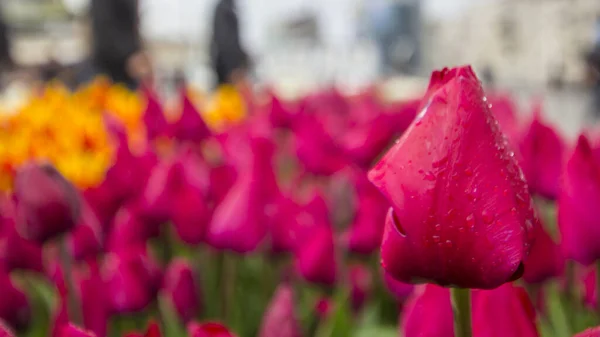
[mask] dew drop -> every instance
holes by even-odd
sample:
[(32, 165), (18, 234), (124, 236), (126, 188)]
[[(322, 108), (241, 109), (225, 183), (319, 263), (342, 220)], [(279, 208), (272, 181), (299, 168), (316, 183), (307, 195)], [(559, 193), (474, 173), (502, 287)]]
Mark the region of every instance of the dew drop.
[(447, 248), (452, 248), (453, 246), (453, 244), (451, 240), (446, 240), (445, 245)]
[(439, 230), (440, 232), (442, 228), (441, 224), (437, 223), (439, 224), (437, 224), (434, 226), (435, 230), (439, 232)]
[(525, 223), (526, 228), (529, 232), (530, 231), (533, 229), (533, 225), (531, 221), (530, 220), (526, 220)]
[(460, 233), (464, 233), (466, 231), (465, 227), (461, 227), (463, 226), (459, 227), (458, 229)]
[(503, 196), (508, 196), (509, 192), (509, 191), (510, 190), (506, 189), (504, 190), (503, 191)]
[(473, 175), (473, 171), (469, 168), (468, 168), (464, 170), (464, 174), (469, 177)]
[(481, 215), (482, 215), (482, 220), (487, 224), (491, 224), (494, 220), (494, 216), (485, 210), (484, 210)]
[(430, 181), (435, 181), (436, 179), (435, 175), (431, 172), (427, 172), (426, 174), (425, 172), (424, 179)]
[(420, 126), (422, 124), (422, 120), (418, 120), (415, 124), (415, 126)]
[(433, 241), (437, 244), (438, 244), (442, 241), (441, 240), (440, 236), (436, 235), (435, 235), (433, 236), (432, 237)]
[(475, 226), (475, 218), (473, 214), (470, 214), (470, 215), (466, 217), (466, 223), (469, 228), (474, 228)]

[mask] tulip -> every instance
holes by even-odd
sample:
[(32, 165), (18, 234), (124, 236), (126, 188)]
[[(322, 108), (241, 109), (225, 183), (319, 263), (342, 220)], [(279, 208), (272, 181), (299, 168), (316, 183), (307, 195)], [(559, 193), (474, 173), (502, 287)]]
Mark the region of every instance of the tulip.
[(597, 273), (596, 268), (592, 268), (583, 275), (583, 301), (586, 306), (592, 308), (597, 309), (598, 304), (597, 295), (598, 284), (597, 281)]
[(330, 299), (323, 297), (325, 298), (320, 298), (317, 302), (315, 306), (315, 312), (317, 317), (319, 321), (322, 321), (327, 320), (332, 310), (332, 304)]
[(17, 229), (24, 238), (39, 242), (43, 242), (67, 232), (73, 228), (79, 219), (80, 213), (80, 200), (76, 189), (55, 169), (49, 165), (41, 165), (29, 164), (22, 167), (16, 174), (14, 196), (16, 200)]
[(387, 289), (394, 297), (398, 302), (403, 302), (413, 293), (415, 286), (411, 284), (400, 282), (391, 277), (387, 272), (383, 271), (384, 275), (383, 276), (384, 283)]
[(575, 335), (574, 337), (600, 337), (600, 327), (595, 327), (597, 328), (591, 328), (584, 331), (580, 333)]
[(392, 206), (388, 212), (381, 247), (382, 265), (391, 276), (400, 281), (411, 283), (430, 282), (464, 288), (492, 289), (523, 276), (523, 263), (529, 251), (533, 225), (537, 220), (527, 186), (511, 150), (484, 100), (480, 84), (471, 67), (463, 67), (434, 73), (427, 93), (424, 98), (422, 111), (411, 126), (369, 174), (369, 178), (383, 194)]
[(14, 337), (15, 335), (9, 327), (5, 325), (1, 320), (0, 323), (0, 337)]
[(135, 247), (145, 246), (148, 239), (159, 235), (160, 229), (157, 225), (144, 222), (135, 204), (119, 210), (115, 217), (111, 232), (109, 234), (107, 240), (107, 250), (111, 252), (117, 252)]
[(5, 322), (16, 330), (22, 330), (28, 326), (31, 318), (31, 312), (27, 297), (24, 292), (15, 285), (8, 274), (0, 271), (0, 282), (1, 296), (2, 300), (0, 302), (0, 320)]
[(173, 126), (173, 135), (181, 141), (188, 141), (198, 143), (202, 141), (210, 136), (210, 131), (193, 103), (185, 92), (182, 92), (182, 110), (180, 118)]
[(421, 286), (416, 288), (412, 298), (408, 301), (402, 315), (401, 328), (404, 337), (454, 337), (454, 327), (452, 309), (449, 290), (432, 284)]
[(15, 227), (16, 217), (14, 206), (10, 199), (6, 198), (0, 197), (0, 269), (9, 272), (16, 269), (30, 270), (38, 272), (43, 272), (43, 268), (42, 249), (40, 245), (34, 242), (26, 240), (19, 235)]
[(510, 284), (506, 284), (496, 289), (488, 291), (479, 291), (474, 293), (473, 300), (473, 335), (479, 337), (505, 336), (526, 337), (538, 337), (539, 334), (537, 330), (535, 309), (524, 289)]
[(97, 335), (90, 331), (87, 331), (76, 326), (72, 324), (68, 324), (61, 329), (61, 334), (60, 332), (59, 337), (96, 337)]
[(336, 256), (334, 242), (333, 230), (328, 226), (321, 225), (310, 232), (310, 237), (300, 243), (296, 250), (295, 255), (296, 267), (301, 277), (309, 282), (331, 286), (335, 284), (337, 276), (337, 269)]
[(600, 165), (595, 159), (589, 142), (586, 136), (580, 135), (576, 147), (571, 154), (564, 171), (558, 203), (558, 221), (561, 237), (561, 244), (566, 258), (572, 259), (585, 265), (589, 265), (600, 258), (600, 220), (596, 214), (595, 207), (600, 201)]
[(110, 185), (105, 179), (100, 185), (83, 191), (84, 198), (98, 219), (103, 230), (107, 231), (111, 226), (115, 215), (121, 207), (122, 202), (116, 198), (114, 191), (113, 192)]
[(187, 330), (190, 337), (235, 337), (223, 324), (217, 323), (207, 322), (209, 323), (192, 323), (188, 324)]
[(560, 247), (552, 238), (541, 224), (533, 229), (535, 239), (528, 257), (525, 261), (525, 270), (523, 278), (526, 283), (533, 284), (542, 283), (552, 278), (561, 276), (564, 270), (564, 266), (565, 262), (563, 254)]
[(101, 226), (98, 219), (88, 204), (84, 202), (83, 204), (81, 217), (79, 223), (70, 235), (69, 238), (69, 245), (72, 256), (76, 260), (84, 260), (88, 257), (92, 257), (97, 255), (103, 250), (103, 235)]
[(282, 128), (288, 128), (292, 127), (293, 123), (293, 117), (290, 107), (280, 100), (275, 94), (271, 93), (270, 96), (271, 101), (269, 107), (269, 115), (271, 124), (275, 127)]
[(145, 88), (144, 93), (146, 97), (147, 101), (147, 105), (143, 117), (144, 122), (146, 127), (146, 131), (148, 139), (155, 139), (161, 136), (167, 136), (169, 132), (169, 128), (168, 123), (163, 112), (161, 105), (155, 93), (150, 90), (149, 88)]
[(394, 102), (385, 107), (386, 113), (391, 117), (391, 122), (390, 122), (399, 133), (404, 132), (408, 128), (415, 118), (420, 110), (419, 107), (421, 103), (419, 99), (413, 99), (413, 100)]
[(272, 213), (269, 222), (269, 227), (271, 250), (274, 253), (285, 253), (292, 252), (296, 245), (298, 228), (296, 218), (301, 212), (301, 206), (296, 203), (291, 197), (281, 194), (274, 204), (273, 215)]
[(535, 108), (533, 119), (520, 144), (520, 152), (523, 158), (522, 167), (530, 189), (533, 192), (550, 199), (554, 199), (558, 196), (559, 190), (559, 179), (562, 173), (565, 150), (564, 142), (555, 130), (551, 127), (544, 123), (541, 117), (540, 104), (538, 103)]
[(148, 326), (146, 331), (144, 334), (132, 333), (126, 334), (125, 337), (160, 337), (162, 336), (159, 325), (155, 322), (151, 321)]
[(491, 110), (497, 120), (498, 120), (500, 128), (507, 137), (510, 143), (515, 147), (519, 145), (521, 134), (518, 118), (518, 112), (513, 99), (510, 94), (502, 93), (498, 94), (487, 95), (487, 101), (491, 106)]
[(200, 297), (197, 289), (197, 282), (193, 271), (188, 262), (182, 259), (176, 259), (171, 262), (167, 268), (163, 282), (162, 292), (171, 302), (182, 321), (186, 323), (194, 318), (200, 310)]
[(363, 266), (359, 265), (352, 265), (349, 270), (350, 286), (350, 295), (352, 307), (355, 312), (360, 311), (368, 300), (373, 287), (373, 281), (371, 273), (369, 269)]
[(388, 207), (386, 200), (381, 194), (373, 185), (369, 183), (365, 176), (361, 176), (355, 178), (355, 185), (357, 196), (357, 213), (355, 219), (346, 235), (346, 243), (350, 251), (355, 253), (369, 255), (379, 248)]
[(302, 335), (299, 323), (295, 311), (293, 289), (288, 285), (285, 284), (278, 287), (267, 309), (263, 318), (259, 334), (260, 337), (299, 337)]
[(118, 314), (137, 312), (142, 310), (151, 303), (157, 293), (160, 282), (160, 271), (148, 255), (136, 249), (126, 252), (110, 253), (105, 257), (102, 272), (103, 278), (106, 282), (107, 298), (110, 312)]

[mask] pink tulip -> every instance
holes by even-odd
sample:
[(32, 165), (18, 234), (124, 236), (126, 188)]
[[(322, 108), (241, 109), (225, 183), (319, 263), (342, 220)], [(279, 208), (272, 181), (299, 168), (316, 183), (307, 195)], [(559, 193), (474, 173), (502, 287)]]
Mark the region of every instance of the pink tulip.
[(143, 118), (146, 128), (147, 135), (148, 139), (155, 139), (161, 136), (169, 136), (169, 126), (163, 112), (163, 109), (155, 93), (149, 88), (145, 88), (144, 92), (143, 92), (147, 100), (147, 105), (144, 114)]
[(417, 287), (413, 296), (407, 303), (402, 316), (401, 328), (404, 337), (454, 337), (454, 333), (453, 316), (449, 290), (432, 284)]
[(16, 221), (16, 211), (13, 203), (8, 197), (0, 196), (0, 269), (9, 272), (16, 269), (30, 270), (42, 273), (43, 271), (42, 247), (38, 244), (34, 242), (26, 240), (19, 235), (15, 227)]
[(210, 179), (211, 185), (210, 192), (212, 198), (216, 204), (220, 204), (223, 200), (231, 188), (234, 184), (237, 178), (237, 173), (234, 167), (230, 165), (224, 164), (220, 164), (211, 168), (210, 173)]
[(591, 328), (584, 331), (580, 333), (575, 335), (574, 337), (600, 337), (600, 327), (595, 327), (597, 328)]
[(268, 107), (269, 109), (269, 116), (271, 124), (275, 127), (282, 128), (288, 128), (292, 127), (294, 118), (293, 114), (292, 109), (289, 105), (289, 102), (282, 102), (275, 94), (271, 93), (270, 96), (271, 101)]
[(293, 251), (296, 246), (298, 226), (297, 223), (296, 218), (301, 212), (301, 206), (296, 203), (291, 197), (281, 194), (278, 199), (274, 202), (272, 213), (269, 220), (269, 227), (271, 250), (274, 253), (288, 253)]
[(175, 259), (168, 265), (164, 278), (162, 292), (171, 302), (182, 321), (187, 323), (194, 318), (201, 309), (200, 298), (198, 291), (198, 283), (193, 271), (188, 262), (182, 259)]
[(564, 142), (555, 130), (543, 122), (541, 115), (541, 104), (537, 103), (534, 109), (534, 116), (532, 121), (520, 144), (520, 152), (523, 158), (522, 167), (531, 191), (547, 198), (554, 199), (558, 196), (559, 190), (559, 179), (562, 173), (565, 150)]
[(1, 291), (0, 312), (0, 321), (4, 321), (8, 325), (18, 330), (22, 330), (27, 327), (32, 317), (28, 299), (24, 292), (15, 285), (8, 274), (0, 270), (0, 287)]
[(413, 100), (394, 102), (385, 107), (386, 113), (391, 117), (391, 123), (394, 127), (399, 133), (404, 132), (411, 124), (420, 110), (419, 108), (421, 104), (420, 99), (411, 99)]
[(69, 241), (70, 249), (74, 259), (79, 260), (84, 260), (88, 257), (92, 257), (98, 255), (103, 249), (103, 235), (102, 228), (98, 219), (90, 207), (86, 202), (82, 202), (82, 212), (80, 220), (78, 224), (69, 236)]
[(310, 232), (310, 236), (300, 243), (296, 250), (295, 255), (296, 267), (301, 277), (309, 282), (331, 286), (335, 284), (337, 277), (337, 266), (333, 230), (327, 226), (322, 225), (315, 228)]
[(122, 201), (117, 198), (106, 180), (104, 180), (100, 185), (83, 191), (84, 198), (98, 219), (103, 230), (106, 231), (111, 227), (114, 216), (121, 207)]
[(487, 101), (491, 106), (491, 110), (495, 117), (499, 121), (499, 126), (502, 131), (507, 137), (514, 149), (520, 144), (521, 132), (518, 119), (518, 112), (513, 99), (510, 94), (504, 93), (497, 93), (495, 94), (487, 95)]
[(600, 220), (595, 211), (595, 207), (600, 201), (600, 162), (595, 160), (589, 141), (585, 136), (581, 135), (574, 150), (570, 155), (563, 176), (558, 203), (558, 221), (561, 237), (561, 244), (566, 257), (574, 260), (585, 265), (589, 265), (600, 258)]
[(535, 309), (524, 289), (510, 284), (506, 284), (496, 289), (488, 291), (478, 291), (473, 294), (472, 321), (473, 319), (473, 335), (479, 337), (511, 336), (518, 337), (539, 337), (536, 324), (536, 316)]
[(350, 288), (350, 295), (352, 307), (355, 312), (359, 312), (364, 306), (367, 302), (370, 296), (373, 289), (373, 279), (371, 273), (369, 269), (361, 265), (354, 265), (349, 268)]
[(15, 180), (14, 195), (16, 202), (17, 229), (24, 238), (39, 242), (43, 242), (67, 232), (73, 228), (79, 219), (80, 213), (80, 198), (76, 190), (56, 169), (49, 165), (28, 164), (21, 168), (17, 173)]
[(484, 100), (480, 84), (471, 67), (462, 67), (433, 73), (429, 89), (422, 103), (423, 109), (413, 124), (369, 174), (369, 178), (384, 195), (392, 206), (388, 212), (381, 247), (382, 265), (390, 275), (400, 281), (411, 283), (428, 282), (467, 288), (491, 289), (521, 277), (523, 272), (523, 263), (529, 251), (533, 225), (537, 220), (527, 186), (511, 150)]
[(5, 325), (1, 320), (0, 323), (0, 337), (14, 337), (15, 335), (9, 327)]
[(180, 118), (173, 126), (173, 135), (181, 141), (188, 141), (198, 143), (209, 137), (211, 133), (201, 116), (186, 92), (181, 92), (182, 100), (182, 110)]
[(96, 337), (97, 335), (90, 331), (85, 330), (78, 327), (72, 324), (68, 324), (68, 325), (63, 326), (60, 333), (58, 337)]
[(582, 278), (583, 284), (583, 289), (582, 293), (583, 297), (583, 302), (587, 307), (596, 309), (598, 305), (597, 295), (598, 291), (597, 272), (596, 268), (592, 268), (585, 272)]
[(162, 336), (159, 325), (155, 322), (151, 321), (148, 326), (146, 331), (144, 334), (132, 333), (126, 334), (125, 337), (160, 337)]
[(127, 252), (111, 253), (107, 254), (104, 260), (102, 272), (103, 278), (106, 283), (107, 297), (109, 308), (112, 313), (128, 313), (142, 311), (154, 298), (160, 285), (161, 273), (153, 260), (145, 253), (136, 249)]
[(296, 314), (295, 310), (293, 289), (288, 285), (283, 284), (278, 287), (267, 309), (263, 318), (259, 334), (260, 337), (299, 337), (302, 335), (300, 326)]
[(404, 302), (414, 291), (415, 287), (413, 284), (404, 283), (396, 280), (387, 273), (388, 272), (383, 271), (383, 277), (384, 283), (388, 291), (393, 295), (396, 300), (400, 302)]
[(235, 337), (235, 335), (228, 330), (223, 324), (217, 323), (208, 322), (206, 323), (192, 323), (188, 324), (188, 333), (190, 337)]
[(560, 277), (564, 270), (565, 259), (561, 250), (560, 246), (556, 243), (542, 225), (534, 227), (533, 231), (535, 239), (529, 255), (525, 261), (525, 270), (523, 278), (526, 283), (533, 284), (542, 283), (552, 278)]
[(107, 240), (107, 251), (114, 252), (126, 251), (132, 247), (136, 247), (145, 246), (148, 239), (159, 235), (160, 229), (158, 226), (144, 222), (140, 215), (138, 210), (135, 205), (131, 205), (131, 206), (121, 209), (115, 217), (111, 232), (109, 234)]

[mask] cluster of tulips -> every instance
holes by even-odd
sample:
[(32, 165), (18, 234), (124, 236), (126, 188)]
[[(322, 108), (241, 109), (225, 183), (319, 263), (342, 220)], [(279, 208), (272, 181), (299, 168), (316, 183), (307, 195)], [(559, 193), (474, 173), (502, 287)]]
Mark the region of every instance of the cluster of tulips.
[(534, 104), (532, 118), (523, 121), (509, 95), (493, 93), (486, 96), (470, 66), (434, 72), (424, 97), (390, 104), (379, 98), (375, 89), (351, 96), (330, 88), (293, 100), (281, 100), (272, 92), (246, 96), (226, 87), (205, 105), (184, 89), (175, 108), (165, 106), (149, 88), (134, 93), (100, 82), (73, 94), (54, 87), (44, 92), (17, 114), (0, 120), (0, 212), (0, 336), (104, 337), (109, 336), (271, 337), (330, 336), (477, 337), (516, 336), (581, 337), (600, 336), (600, 310), (596, 261), (600, 260), (600, 222), (593, 205), (600, 202), (600, 145), (590, 132), (571, 145), (543, 120), (540, 101)]

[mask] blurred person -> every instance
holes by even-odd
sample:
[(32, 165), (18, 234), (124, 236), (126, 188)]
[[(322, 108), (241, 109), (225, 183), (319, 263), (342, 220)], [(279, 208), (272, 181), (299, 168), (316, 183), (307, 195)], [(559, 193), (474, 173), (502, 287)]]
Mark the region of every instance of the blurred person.
[(143, 51), (139, 28), (138, 0), (91, 0), (92, 54), (91, 67), (92, 75), (102, 74), (108, 76), (113, 82), (122, 83), (133, 89), (141, 82), (151, 80), (152, 68), (148, 55)]
[(247, 86), (248, 81), (249, 59), (241, 43), (237, 8), (235, 0), (219, 0), (215, 10), (213, 21), (213, 29), (210, 47), (211, 64), (216, 76), (216, 83), (217, 87), (226, 84), (232, 84), (238, 86)]

